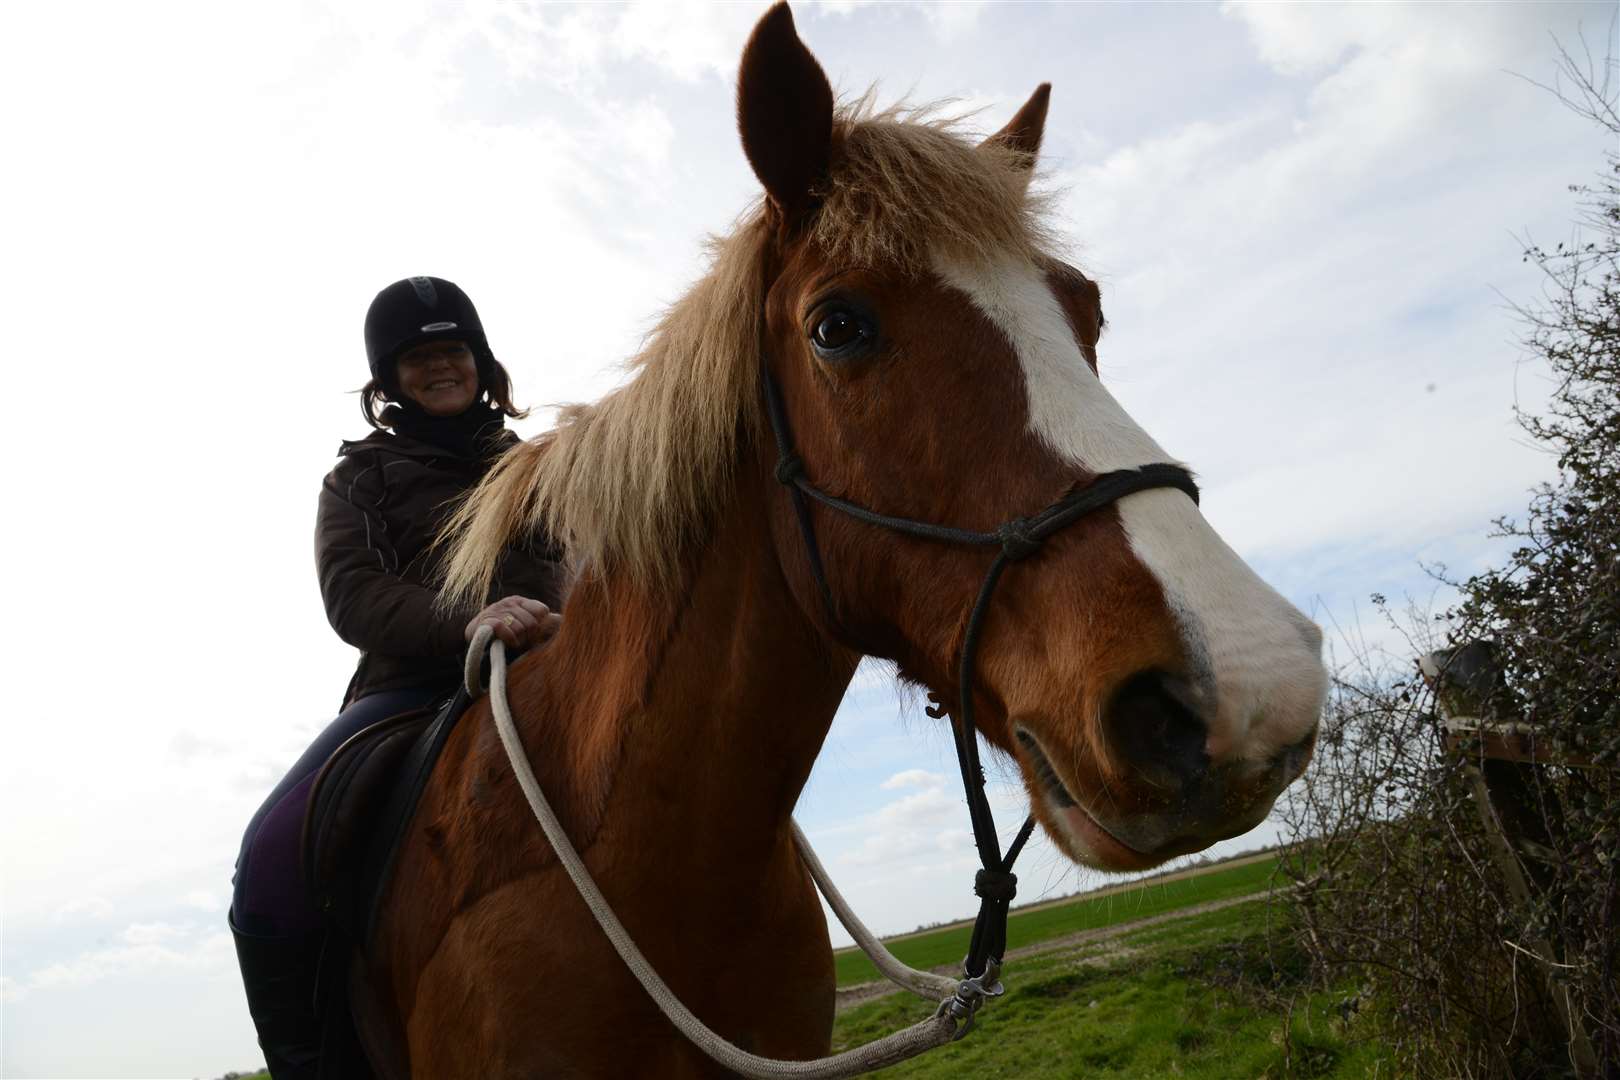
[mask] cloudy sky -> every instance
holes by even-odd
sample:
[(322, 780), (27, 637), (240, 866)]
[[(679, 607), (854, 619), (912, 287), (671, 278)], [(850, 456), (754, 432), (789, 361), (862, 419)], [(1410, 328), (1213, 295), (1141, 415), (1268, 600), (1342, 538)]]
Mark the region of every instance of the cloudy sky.
[[(14, 385), (33, 403), (3, 428), (11, 471), (9, 693), (0, 774), (4, 883), (0, 1073), (8, 1077), (213, 1076), (259, 1059), (223, 922), (240, 829), (264, 793), (336, 707), (354, 658), (324, 624), (309, 549), (316, 490), (340, 439), (363, 433), (353, 389), (364, 380), (361, 315), (376, 289), (406, 274), (436, 273), (468, 288), (534, 416), (520, 430), (543, 431), (554, 403), (596, 398), (620, 377), (615, 365), (699, 270), (700, 238), (727, 225), (756, 189), (733, 135), (732, 81), (740, 46), (762, 5), (543, 5), (361, 1), (254, 4), (11, 4), (3, 17), (6, 168), (3, 284)], [(842, 91), (959, 99), (992, 130), (1044, 79), (1055, 85), (1043, 167), (1078, 262), (1101, 280), (1111, 329), (1101, 349), (1104, 378), (1150, 433), (1203, 474), (1206, 514), (1261, 573), (1338, 634), (1389, 641), (1365, 605), (1370, 592), (1430, 599), (1420, 561), (1467, 571), (1492, 555), (1488, 520), (1516, 509), (1551, 467), (1512, 427), (1511, 406), (1540, 400), (1543, 373), (1521, 364), (1509, 302), (1536, 294), (1516, 238), (1567, 236), (1572, 184), (1598, 169), (1604, 141), (1529, 81), (1554, 77), (1554, 40), (1613, 45), (1613, 3), (1363, 6), (871, 4), (846, 1), (796, 7), (800, 30)], [(857, 908), (882, 932), (969, 913), (972, 857), (947, 737), (874, 668), (852, 690), (800, 805), (800, 817)], [(1093, 884), (1040, 845), (1022, 867), (1025, 898)], [(1006, 829), (1022, 816), (1021, 795), (1003, 772), (996, 791)]]

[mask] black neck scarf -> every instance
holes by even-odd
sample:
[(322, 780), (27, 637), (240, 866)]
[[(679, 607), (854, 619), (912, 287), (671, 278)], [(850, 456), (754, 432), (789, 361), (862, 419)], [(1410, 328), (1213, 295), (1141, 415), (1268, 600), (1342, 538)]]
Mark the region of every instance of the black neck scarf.
[(493, 441), (504, 428), (504, 415), (497, 407), (482, 399), (476, 401), (464, 411), (453, 416), (436, 416), (428, 413), (413, 401), (406, 400), (389, 406), (381, 418), (399, 434), (431, 444), (468, 459), (479, 459), (487, 455), (493, 447)]

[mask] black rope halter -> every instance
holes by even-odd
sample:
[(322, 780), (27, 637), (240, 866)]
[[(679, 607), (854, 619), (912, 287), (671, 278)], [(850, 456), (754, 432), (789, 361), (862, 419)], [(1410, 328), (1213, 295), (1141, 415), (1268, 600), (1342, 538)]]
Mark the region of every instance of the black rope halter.
[[(1031, 517), (1012, 519), (991, 532), (980, 532), (880, 514), (824, 492), (806, 479), (803, 462), (795, 452), (779, 389), (768, 363), (761, 363), (768, 413), (778, 450), (775, 478), (789, 488), (814, 575), (830, 620), (841, 629), (814, 530), (809, 499), (866, 523), (926, 539), (966, 546), (1000, 548), (986, 575), (972, 608), (963, 642), (959, 680), (959, 711), (950, 715), (975, 843), (982, 867), (975, 875), (974, 893), (982, 899), (964, 965), (967, 978), (977, 979), (989, 972), (993, 982), (1005, 951), (1007, 914), (1017, 889), (1012, 864), (1033, 832), (1034, 817), (1029, 815), (1003, 855), (985, 791), (985, 778), (978, 751), (973, 694), (974, 658), (993, 591), (1008, 565), (1037, 553), (1048, 537), (1132, 493), (1166, 487), (1180, 489), (1197, 502), (1200, 493), (1189, 472), (1176, 464), (1158, 463), (1100, 474), (1085, 488), (1069, 494)], [(927, 710), (937, 718), (949, 709)]]

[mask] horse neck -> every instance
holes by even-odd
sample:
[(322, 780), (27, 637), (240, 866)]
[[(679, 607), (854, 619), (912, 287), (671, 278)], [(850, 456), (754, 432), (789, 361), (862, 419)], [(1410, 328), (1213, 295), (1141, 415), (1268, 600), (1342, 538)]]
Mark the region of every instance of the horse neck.
[(614, 575), (582, 578), (566, 600), (563, 629), (553, 644), (513, 672), (513, 708), (543, 784), (566, 793), (564, 817), (571, 833), (588, 842), (607, 826), (614, 841), (636, 845), (676, 843), (700, 865), (705, 851), (732, 861), (764, 856), (785, 838), (785, 827), (859, 657), (824, 639), (794, 602), (777, 559), (763, 500), (775, 489), (756, 470), (742, 469), (735, 497), (722, 514), (708, 543), (688, 559), (680, 586), (656, 594)]

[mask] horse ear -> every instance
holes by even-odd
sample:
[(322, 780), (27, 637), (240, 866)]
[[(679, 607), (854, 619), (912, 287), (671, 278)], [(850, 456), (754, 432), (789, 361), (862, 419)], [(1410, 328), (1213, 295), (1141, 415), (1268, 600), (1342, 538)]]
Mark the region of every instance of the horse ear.
[(1028, 165), (1032, 168), (1040, 148), (1048, 109), (1051, 89), (1051, 83), (1042, 83), (1028, 100), (1002, 129), (986, 139), (982, 146), (997, 145), (1026, 154)]
[(743, 52), (738, 79), (738, 124), (744, 152), (775, 207), (791, 222), (811, 207), (811, 187), (825, 174), (830, 159), (834, 100), (831, 86), (821, 66), (798, 37), (787, 2), (778, 2), (759, 20)]

